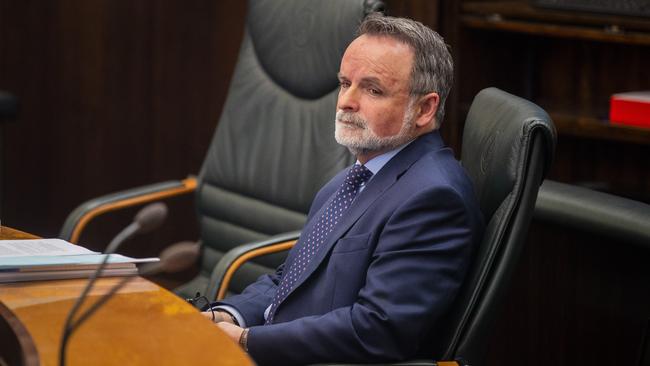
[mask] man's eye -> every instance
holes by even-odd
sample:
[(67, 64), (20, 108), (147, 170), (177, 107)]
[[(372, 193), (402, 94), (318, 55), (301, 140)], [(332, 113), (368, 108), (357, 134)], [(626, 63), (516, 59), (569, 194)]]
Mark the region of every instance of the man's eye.
[(341, 81), (339, 83), (340, 88), (347, 88), (351, 85), (350, 84), (349, 82)]
[(368, 88), (368, 91), (370, 94), (378, 96), (378, 95), (382, 95), (382, 91), (376, 88)]

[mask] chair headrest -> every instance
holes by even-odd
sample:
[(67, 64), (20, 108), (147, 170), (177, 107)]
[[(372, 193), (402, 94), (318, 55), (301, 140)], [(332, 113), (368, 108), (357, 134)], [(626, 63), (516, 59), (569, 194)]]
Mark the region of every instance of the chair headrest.
[(532, 135), (540, 131), (546, 140), (546, 155), (544, 171), (545, 176), (551, 163), (556, 139), (555, 129), (548, 114), (534, 103), (495, 88), (487, 88), (478, 93), (472, 103), (466, 121), (463, 137), (461, 159), (463, 164), (474, 183), (476, 192), (485, 217), (488, 221), (507, 195), (513, 190), (517, 177), (525, 173), (525, 163)]
[(364, 5), (358, 1), (338, 0), (324, 1), (285, 0), (281, 1), (250, 1), (246, 26), (258, 59), (265, 71), (272, 80), (297, 97), (307, 99), (317, 98), (336, 88), (337, 82), (336, 74), (339, 70), (340, 60), (347, 46), (353, 39), (360, 20), (364, 18)]

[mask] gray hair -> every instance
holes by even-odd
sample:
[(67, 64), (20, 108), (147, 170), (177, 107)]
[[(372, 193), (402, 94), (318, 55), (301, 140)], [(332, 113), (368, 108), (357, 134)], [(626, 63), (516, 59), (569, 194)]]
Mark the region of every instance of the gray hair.
[(414, 64), (411, 72), (410, 93), (412, 98), (434, 92), (438, 94), (440, 98), (438, 109), (435, 116), (437, 121), (436, 128), (439, 127), (444, 117), (445, 107), (445, 102), (449, 94), (453, 81), (453, 62), (447, 45), (439, 34), (421, 23), (410, 19), (385, 16), (380, 13), (371, 13), (360, 25), (358, 31), (359, 36), (366, 34), (379, 36), (383, 35), (393, 37), (410, 46), (414, 52)]

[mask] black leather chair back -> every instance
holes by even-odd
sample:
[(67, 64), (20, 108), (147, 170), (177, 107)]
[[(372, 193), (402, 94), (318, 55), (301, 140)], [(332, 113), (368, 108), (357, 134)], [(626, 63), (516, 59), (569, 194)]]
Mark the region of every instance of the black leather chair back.
[[(352, 155), (334, 141), (334, 124), (338, 86), (337, 74), (342, 55), (354, 36), (357, 26), (366, 14), (379, 8), (381, 3), (365, 0), (292, 0), (272, 1), (250, 0), (244, 37), (224, 108), (200, 174), (196, 198), (204, 251), (199, 276), (176, 291), (190, 297), (197, 291), (205, 292), (211, 271), (225, 252), (236, 246), (277, 234), (302, 229), (309, 206), (318, 189), (337, 172), (354, 161)], [(260, 275), (281, 263), (283, 255), (271, 255), (259, 260), (257, 264), (248, 264), (239, 271), (231, 283), (233, 291), (238, 292)]]
[(480, 365), (483, 359), (491, 325), (524, 243), (533, 212), (539, 187), (551, 164), (556, 142), (556, 132), (551, 120), (545, 111), (533, 103), (495, 88), (483, 89), (475, 98), (467, 117), (463, 137), (461, 160), (473, 181), (486, 224), (484, 237), (475, 255), (474, 263), (454, 308), (454, 312), (448, 319), (449, 328), (445, 344), (446, 348), (439, 351), (443, 359), (458, 359), (463, 364)]

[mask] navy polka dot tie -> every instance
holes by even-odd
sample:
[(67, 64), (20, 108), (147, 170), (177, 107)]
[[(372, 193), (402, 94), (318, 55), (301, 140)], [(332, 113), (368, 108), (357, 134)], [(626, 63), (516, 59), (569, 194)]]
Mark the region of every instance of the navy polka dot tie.
[(273, 322), (273, 318), (278, 305), (282, 302), (292, 289), (297, 280), (304, 271), (322, 244), (332, 231), (354, 199), (360, 188), (373, 174), (363, 165), (355, 164), (349, 170), (343, 183), (336, 192), (334, 197), (325, 209), (314, 226), (311, 232), (306, 236), (302, 236), (297, 244), (298, 252), (288, 271), (284, 273), (271, 305), (266, 323), (269, 324)]

